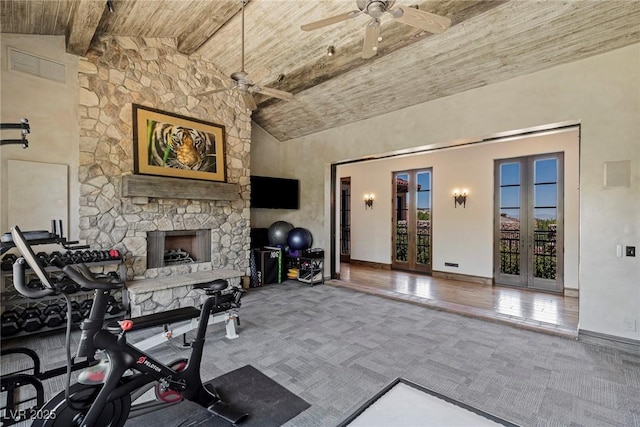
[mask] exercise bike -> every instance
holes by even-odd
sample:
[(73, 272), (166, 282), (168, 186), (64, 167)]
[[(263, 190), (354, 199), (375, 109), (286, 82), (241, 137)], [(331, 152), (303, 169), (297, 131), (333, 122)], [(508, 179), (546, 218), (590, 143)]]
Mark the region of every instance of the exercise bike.
[[(115, 333), (104, 327), (105, 316), (108, 300), (112, 291), (122, 288), (123, 283), (114, 280), (104, 281), (97, 279), (85, 265), (71, 264), (63, 267), (63, 273), (82, 287), (95, 290), (91, 312), (81, 325), (81, 334), (76, 357), (92, 359), (101, 350), (108, 358), (108, 371), (102, 384), (93, 385), (77, 383), (58, 394), (32, 415), (33, 421), (32, 426), (65, 427), (122, 427), (131, 413), (139, 409), (131, 404), (142, 390), (148, 389), (150, 383), (157, 383), (161, 393), (172, 393), (207, 408), (209, 412), (234, 424), (242, 422), (249, 415), (235, 409), (223, 401), (214, 390), (203, 385), (200, 375), (201, 361), (210, 312), (215, 304), (215, 297), (209, 297), (202, 306), (195, 338), (191, 344), (191, 356), (187, 362), (183, 360), (165, 365), (127, 342), (126, 334), (134, 328), (136, 319), (120, 321), (120, 331)], [(11, 231), (13, 239), (22, 256), (16, 260), (13, 266), (14, 286), (22, 294), (30, 298), (38, 298), (60, 294), (64, 295), (49, 278), (47, 273), (38, 262), (34, 253), (17, 225)], [(31, 289), (25, 285), (25, 269), (27, 263), (42, 282), (42, 289)], [(211, 292), (221, 291), (228, 286), (226, 280), (218, 279), (207, 285)], [(144, 407), (139, 413), (145, 413)]]

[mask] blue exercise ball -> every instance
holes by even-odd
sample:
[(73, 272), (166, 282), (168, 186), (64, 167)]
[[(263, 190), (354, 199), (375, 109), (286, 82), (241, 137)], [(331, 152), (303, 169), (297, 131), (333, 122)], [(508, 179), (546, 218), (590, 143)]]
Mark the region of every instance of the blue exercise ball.
[(283, 246), (287, 244), (288, 233), (294, 228), (293, 225), (285, 221), (275, 221), (269, 228), (267, 233), (268, 241), (271, 246)]
[(311, 248), (313, 241), (312, 235), (310, 231), (304, 228), (296, 227), (289, 231), (287, 239), (287, 242), (291, 250), (302, 250)]

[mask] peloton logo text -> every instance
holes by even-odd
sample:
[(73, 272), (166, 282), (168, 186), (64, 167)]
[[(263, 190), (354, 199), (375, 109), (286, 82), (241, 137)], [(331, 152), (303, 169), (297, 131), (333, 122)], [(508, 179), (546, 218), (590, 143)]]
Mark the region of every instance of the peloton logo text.
[(156, 371), (156, 372), (160, 372), (161, 370), (159, 367), (152, 363), (148, 361), (146, 356), (142, 356), (137, 360), (137, 364), (143, 364), (148, 367)]

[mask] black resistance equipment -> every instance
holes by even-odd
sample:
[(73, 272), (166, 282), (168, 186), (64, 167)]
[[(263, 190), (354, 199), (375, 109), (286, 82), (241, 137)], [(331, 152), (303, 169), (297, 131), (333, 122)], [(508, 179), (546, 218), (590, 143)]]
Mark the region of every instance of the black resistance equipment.
[[(32, 245), (53, 244), (60, 244), (66, 249), (72, 250), (81, 249), (85, 249), (89, 247), (88, 245), (77, 245), (79, 241), (68, 241), (64, 236), (62, 224), (62, 220), (51, 220), (52, 232), (42, 230), (34, 231), (28, 231), (23, 234), (27, 242)], [(5, 233), (0, 238), (0, 256), (11, 248), (16, 246), (11, 233)], [(53, 257), (59, 255), (59, 253), (53, 252), (47, 260), (48, 264), (54, 264)], [(11, 266), (2, 264), (3, 269)], [(33, 258), (38, 258), (35, 254)], [(4, 260), (8, 255), (2, 258)]]
[(30, 133), (30, 126), (27, 118), (23, 118), (20, 123), (0, 123), (0, 130), (11, 129), (17, 129), (21, 130), (22, 135), (21, 139), (0, 139), (0, 145), (21, 144), (25, 150), (27, 148), (29, 143), (27, 139), (26, 140), (26, 135)]

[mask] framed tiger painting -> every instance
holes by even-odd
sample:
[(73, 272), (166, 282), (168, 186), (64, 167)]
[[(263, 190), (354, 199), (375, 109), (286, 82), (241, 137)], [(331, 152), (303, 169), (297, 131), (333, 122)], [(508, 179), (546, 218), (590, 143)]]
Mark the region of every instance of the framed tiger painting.
[(224, 126), (204, 121), (133, 104), (134, 173), (140, 174), (226, 182)]

